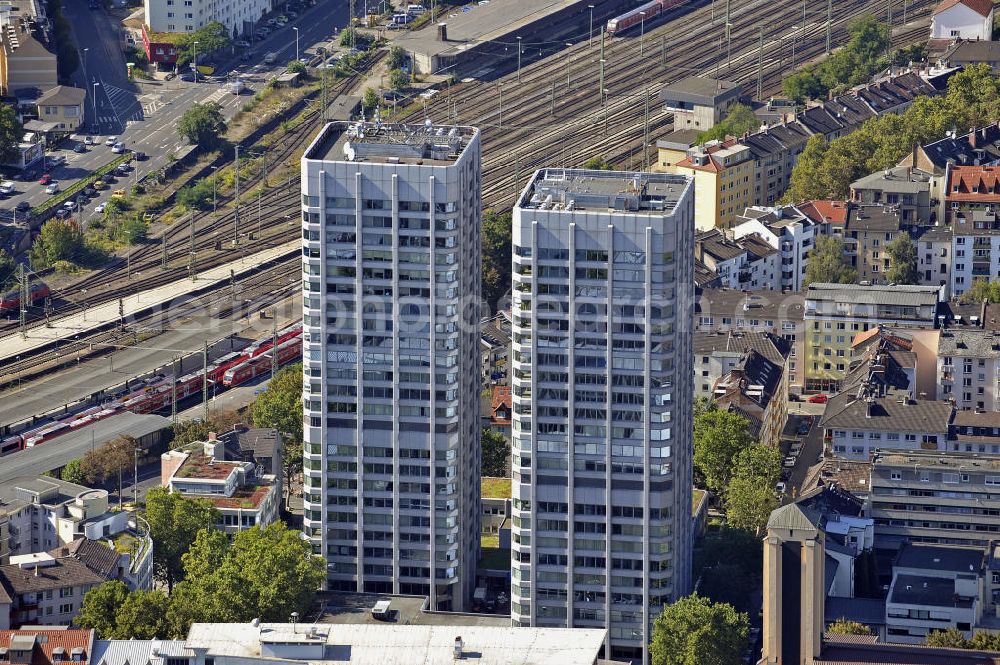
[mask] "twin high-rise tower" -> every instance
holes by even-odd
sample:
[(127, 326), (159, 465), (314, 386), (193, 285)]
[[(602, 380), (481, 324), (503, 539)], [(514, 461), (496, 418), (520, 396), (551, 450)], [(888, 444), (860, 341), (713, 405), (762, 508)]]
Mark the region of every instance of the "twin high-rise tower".
[[(302, 171), (305, 452), (305, 532), (328, 563), (328, 589), (429, 595), (433, 608), (462, 610), (471, 599), (479, 550), (479, 447), (481, 375), (479, 344), (481, 169), (479, 131), (472, 128), (332, 122), (304, 154)], [(693, 260), (693, 186), (689, 180), (673, 175), (546, 169), (536, 173), (515, 206), (513, 226), (513, 421), (512, 620), (516, 625), (607, 627), (612, 657), (642, 656), (659, 607), (687, 593), (690, 582)]]

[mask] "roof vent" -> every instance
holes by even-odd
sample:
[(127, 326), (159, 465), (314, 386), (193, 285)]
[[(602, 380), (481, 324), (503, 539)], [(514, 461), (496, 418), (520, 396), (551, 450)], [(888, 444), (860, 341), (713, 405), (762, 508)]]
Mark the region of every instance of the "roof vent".
[(455, 660), (463, 659), (463, 654), (464, 644), (460, 635), (455, 638), (453, 649), (453, 656)]

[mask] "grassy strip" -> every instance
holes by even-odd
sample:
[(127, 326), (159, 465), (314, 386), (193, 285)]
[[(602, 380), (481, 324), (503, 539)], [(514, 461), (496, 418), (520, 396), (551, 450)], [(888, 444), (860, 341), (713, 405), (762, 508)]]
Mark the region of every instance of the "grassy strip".
[(132, 154), (123, 154), (111, 162), (95, 171), (93, 174), (79, 181), (65, 190), (57, 194), (42, 204), (33, 209), (31, 215), (37, 215), (42, 214), (56, 206), (60, 205), (71, 198), (76, 194), (92, 184), (121, 164), (131, 160)]

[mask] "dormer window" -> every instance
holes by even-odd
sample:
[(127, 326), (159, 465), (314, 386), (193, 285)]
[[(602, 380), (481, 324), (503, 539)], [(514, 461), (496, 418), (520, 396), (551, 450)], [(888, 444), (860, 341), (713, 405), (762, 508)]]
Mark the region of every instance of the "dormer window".
[(62, 647), (55, 647), (52, 651), (52, 663), (59, 663), (64, 661), (66, 653), (65, 649)]

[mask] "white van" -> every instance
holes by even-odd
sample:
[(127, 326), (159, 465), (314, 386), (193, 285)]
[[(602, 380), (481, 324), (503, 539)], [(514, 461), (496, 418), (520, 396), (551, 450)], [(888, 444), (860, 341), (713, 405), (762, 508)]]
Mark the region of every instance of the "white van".
[(404, 25), (412, 21), (412, 16), (407, 13), (398, 13), (393, 15), (392, 19), (392, 23), (399, 25)]
[(15, 190), (15, 183), (12, 181), (4, 181), (0, 183), (0, 193), (7, 195), (13, 194)]
[(407, 13), (414, 15), (420, 15), (426, 11), (426, 7), (421, 4), (410, 4), (407, 8)]

